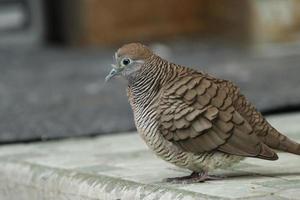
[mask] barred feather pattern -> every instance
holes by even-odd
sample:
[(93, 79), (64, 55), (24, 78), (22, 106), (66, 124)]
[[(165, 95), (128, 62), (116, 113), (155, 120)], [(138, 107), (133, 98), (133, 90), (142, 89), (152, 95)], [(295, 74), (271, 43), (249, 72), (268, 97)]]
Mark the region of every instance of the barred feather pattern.
[(271, 148), (285, 151), (299, 155), (300, 153), (300, 145), (296, 142), (293, 141), (286, 136), (282, 134), (270, 125), (260, 112), (256, 109), (254, 105), (250, 103), (244, 95), (240, 94), (239, 88), (237, 87), (230, 81), (212, 78), (213, 81), (218, 83), (224, 88), (228, 88), (231, 90), (229, 93), (232, 97), (235, 108), (249, 123), (253, 127), (253, 131), (260, 139), (260, 140)]
[(147, 63), (142, 72), (136, 75), (133, 79), (129, 80), (129, 84), (127, 91), (131, 106), (134, 112), (135, 123), (139, 133), (151, 150), (158, 156), (166, 161), (171, 163), (179, 167), (186, 168), (196, 172), (207, 171), (216, 168), (222, 168), (227, 167), (243, 159), (242, 157), (227, 154), (220, 152), (211, 152), (195, 153), (184, 151), (184, 150), (165, 138), (159, 129), (159, 105), (159, 101), (163, 91), (162, 89), (164, 85), (171, 82), (176, 79), (179, 74), (187, 74), (191, 72), (189, 68), (183, 68), (175, 64), (166, 61), (154, 55)]
[(130, 103), (133, 110), (135, 122), (138, 132), (152, 151), (164, 160), (180, 167), (189, 169), (195, 172), (210, 171), (216, 168), (225, 168), (241, 160), (245, 157), (252, 157), (270, 160), (277, 160), (278, 156), (272, 149), (277, 149), (300, 155), (300, 145), (282, 134), (272, 127), (239, 90), (232, 82), (216, 78), (198, 71), (168, 62), (156, 55), (147, 47), (139, 43), (133, 43), (122, 46), (116, 53), (116, 61), (120, 65), (123, 58), (129, 58), (137, 64), (127, 66), (121, 65), (120, 71), (124, 70), (124, 75), (128, 81), (127, 91)]
[(150, 62), (147, 63), (142, 72), (136, 75), (133, 79), (129, 80), (129, 85), (127, 89), (127, 92), (131, 106), (133, 110), (134, 114), (135, 123), (139, 133), (146, 143), (151, 150), (155, 152), (158, 156), (167, 161), (177, 165), (181, 167), (187, 167), (188, 163), (188, 153), (183, 152), (177, 147), (170, 142), (165, 140), (158, 129), (159, 125), (157, 119), (158, 102), (160, 94), (160, 89), (166, 80), (165, 74), (173, 74), (171, 66), (158, 57), (152, 57)]
[(166, 161), (180, 167), (189, 169), (195, 172), (210, 171), (216, 168), (225, 168), (241, 160), (245, 157), (253, 157), (270, 160), (279, 159), (273, 149), (277, 149), (300, 155), (300, 145), (285, 136), (272, 127), (247, 99), (240, 93), (239, 88), (229, 81), (216, 78), (195, 70), (171, 63), (157, 56), (144, 46), (140, 44), (131, 44), (123, 47), (117, 52), (122, 55), (128, 53), (134, 58), (141, 58), (144, 62), (142, 68), (133, 74), (127, 77), (129, 83), (127, 90), (129, 101), (133, 110), (137, 130), (148, 146), (154, 153)]

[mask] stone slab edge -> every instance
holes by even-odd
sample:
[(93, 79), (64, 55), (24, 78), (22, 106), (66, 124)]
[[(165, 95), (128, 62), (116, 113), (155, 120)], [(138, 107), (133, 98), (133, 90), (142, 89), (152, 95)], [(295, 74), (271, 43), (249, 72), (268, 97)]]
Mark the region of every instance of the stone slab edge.
[(57, 199), (55, 200), (70, 199), (100, 200), (104, 199), (107, 200), (111, 199), (116, 200), (124, 200), (145, 199), (149, 200), (153, 199), (158, 200), (166, 200), (170, 199), (174, 200), (215, 199), (225, 199), (216, 197), (159, 185), (143, 184), (104, 175), (97, 175), (97, 176), (87, 173), (63, 169), (53, 168), (22, 161), (16, 161), (9, 159), (2, 159), (0, 162), (0, 199), (5, 200), (22, 200)]

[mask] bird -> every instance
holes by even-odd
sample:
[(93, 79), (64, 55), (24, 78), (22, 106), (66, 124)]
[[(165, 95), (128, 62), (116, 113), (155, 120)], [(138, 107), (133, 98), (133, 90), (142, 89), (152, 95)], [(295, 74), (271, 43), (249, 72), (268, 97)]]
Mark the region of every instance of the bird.
[(116, 76), (123, 76), (127, 81), (127, 95), (133, 112), (135, 125), (139, 134), (149, 148), (160, 158), (174, 165), (191, 171), (191, 175), (180, 177), (167, 178), (165, 181), (189, 183), (202, 182), (223, 178), (210, 174), (213, 170), (227, 168), (247, 157), (251, 157), (273, 161), (279, 159), (275, 150), (278, 150), (300, 155), (300, 144), (290, 139), (271, 126), (259, 111), (255, 107), (240, 91), (239, 87), (229, 80), (220, 79), (203, 72), (167, 61), (154, 53), (151, 49), (140, 43), (130, 43), (124, 45), (115, 52), (115, 64), (112, 64), (112, 69), (105, 79), (107, 81)]

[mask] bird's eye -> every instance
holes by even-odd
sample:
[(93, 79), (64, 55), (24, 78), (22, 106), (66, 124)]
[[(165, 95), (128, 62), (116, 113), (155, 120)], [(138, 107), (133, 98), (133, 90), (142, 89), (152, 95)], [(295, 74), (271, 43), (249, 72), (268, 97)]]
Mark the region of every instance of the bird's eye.
[(124, 58), (122, 61), (122, 65), (125, 66), (131, 63), (131, 60), (128, 58)]

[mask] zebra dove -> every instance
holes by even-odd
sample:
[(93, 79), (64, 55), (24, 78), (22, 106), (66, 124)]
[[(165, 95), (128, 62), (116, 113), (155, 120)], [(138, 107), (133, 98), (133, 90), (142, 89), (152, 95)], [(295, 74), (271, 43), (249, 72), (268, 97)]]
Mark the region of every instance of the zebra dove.
[(116, 65), (112, 65), (112, 69), (106, 80), (119, 75), (125, 77), (128, 81), (127, 93), (134, 115), (135, 124), (138, 132), (151, 150), (162, 159), (179, 167), (188, 169), (193, 172), (190, 176), (170, 178), (166, 181), (200, 182), (217, 178), (207, 173), (217, 168), (224, 168), (240, 161), (246, 157), (254, 157), (269, 160), (277, 160), (278, 156), (273, 149), (280, 150), (300, 155), (300, 144), (296, 143), (273, 128), (247, 99), (233, 83), (227, 80), (222, 80), (201, 72), (169, 62), (156, 55), (147, 47), (139, 43), (133, 43), (122, 46), (115, 54)]

